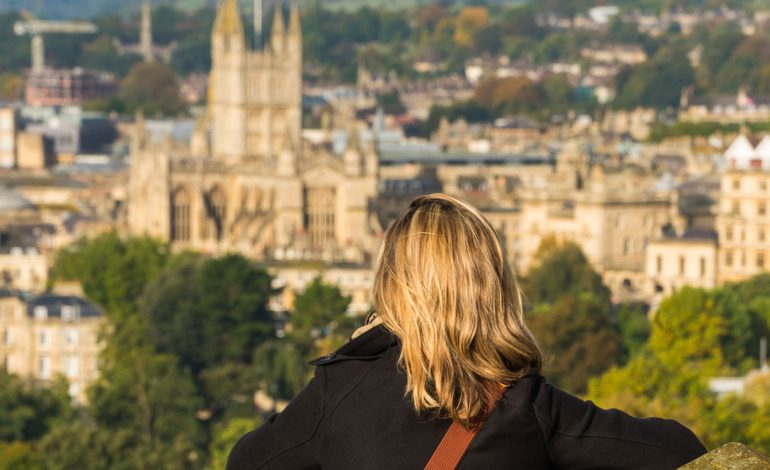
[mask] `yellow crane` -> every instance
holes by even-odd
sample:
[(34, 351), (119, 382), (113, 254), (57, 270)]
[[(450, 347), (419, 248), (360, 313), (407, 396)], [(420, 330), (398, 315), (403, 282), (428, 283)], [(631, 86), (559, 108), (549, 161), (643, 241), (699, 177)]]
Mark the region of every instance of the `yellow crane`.
[(84, 21), (56, 21), (32, 19), (19, 21), (14, 24), (14, 31), (16, 35), (21, 36), (27, 35), (31, 36), (32, 70), (39, 71), (45, 68), (45, 52), (43, 38), (44, 34), (56, 33), (73, 34), (93, 33), (97, 31), (96, 26), (92, 23)]

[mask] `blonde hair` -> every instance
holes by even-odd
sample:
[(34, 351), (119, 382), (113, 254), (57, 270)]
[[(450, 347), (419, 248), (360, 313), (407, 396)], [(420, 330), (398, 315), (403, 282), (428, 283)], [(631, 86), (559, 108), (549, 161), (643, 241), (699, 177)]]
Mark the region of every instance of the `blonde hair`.
[(405, 213), (388, 229), (378, 255), (373, 291), (375, 310), (385, 326), (399, 338), (402, 346), (399, 362), (407, 374), (407, 389), (417, 413), (432, 412), (471, 428), (485, 413), (490, 384), (506, 384), (521, 377), (530, 366), (539, 368), (542, 361), (540, 349), (523, 320), (521, 293), (494, 228), (476, 208), (455, 198), (440, 193), (415, 198)]

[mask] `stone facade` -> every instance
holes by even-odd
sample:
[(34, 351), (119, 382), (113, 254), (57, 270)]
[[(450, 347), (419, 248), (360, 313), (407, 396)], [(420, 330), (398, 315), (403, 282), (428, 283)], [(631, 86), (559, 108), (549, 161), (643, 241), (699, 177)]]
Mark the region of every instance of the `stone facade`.
[(144, 131), (141, 116), (135, 130), (129, 188), (128, 224), (132, 233), (152, 235), (170, 241), (178, 248), (190, 248), (215, 254), (235, 251), (256, 259), (311, 259), (364, 262), (370, 259), (375, 248), (372, 202), (377, 192), (379, 161), (375, 144), (362, 146), (354, 127), (342, 157), (301, 139), (302, 98), (302, 41), (298, 10), (292, 6), (289, 22), (285, 25), (281, 7), (277, 8), (270, 41), (261, 52), (248, 49), (236, 0), (225, 0), (219, 7), (212, 35), (212, 65), (208, 113), (199, 122), (189, 146), (179, 146), (170, 141), (154, 142)]
[(768, 270), (770, 263), (770, 171), (760, 169), (729, 170), (722, 175), (716, 225), (719, 238), (718, 282), (736, 281), (744, 279)]
[(45, 385), (62, 374), (70, 383), (69, 394), (81, 402), (86, 401), (86, 389), (98, 376), (97, 360), (100, 349), (98, 334), (103, 324), (101, 312), (93, 306), (77, 297), (45, 294), (27, 301), (9, 291), (0, 291), (0, 367), (23, 378)]

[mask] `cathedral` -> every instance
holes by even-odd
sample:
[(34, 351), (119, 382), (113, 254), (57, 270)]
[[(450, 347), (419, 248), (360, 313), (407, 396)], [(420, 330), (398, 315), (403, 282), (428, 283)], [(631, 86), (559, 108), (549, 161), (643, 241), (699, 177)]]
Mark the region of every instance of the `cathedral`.
[(249, 48), (237, 0), (223, 0), (218, 9), (211, 38), (212, 56), (207, 113), (199, 119), (191, 140), (183, 145), (168, 139), (158, 142), (147, 133), (142, 116), (138, 115), (133, 138), (128, 197), (128, 226), (132, 234), (154, 236), (171, 242), (175, 249), (188, 248), (214, 254), (236, 252), (261, 260), (313, 260), (367, 262), (372, 259), (380, 230), (372, 206), (378, 191), (379, 157), (375, 142), (363, 145), (356, 129), (352, 128), (342, 156), (332, 152), (330, 146), (310, 142), (302, 138), (302, 34), (298, 9), (292, 5), (287, 25), (279, 2), (269, 40), (259, 51)]

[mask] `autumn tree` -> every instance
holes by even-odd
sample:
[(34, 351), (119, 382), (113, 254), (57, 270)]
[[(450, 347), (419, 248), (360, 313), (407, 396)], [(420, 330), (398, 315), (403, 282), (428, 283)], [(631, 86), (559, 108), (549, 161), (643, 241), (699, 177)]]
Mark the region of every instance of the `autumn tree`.
[(138, 63), (131, 68), (121, 84), (119, 96), (126, 102), (127, 113), (137, 109), (142, 109), (149, 115), (177, 115), (185, 109), (185, 105), (179, 93), (179, 84), (174, 70), (165, 64), (154, 62), (150, 63)]

